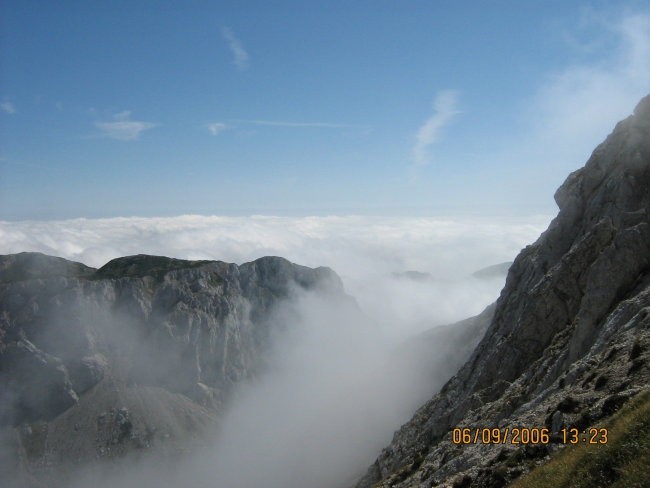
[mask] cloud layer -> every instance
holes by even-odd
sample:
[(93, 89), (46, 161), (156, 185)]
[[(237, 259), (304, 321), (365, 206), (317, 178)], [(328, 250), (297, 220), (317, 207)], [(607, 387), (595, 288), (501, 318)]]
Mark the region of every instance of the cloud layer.
[(549, 221), (548, 216), (512, 219), (467, 219), (345, 216), (313, 217), (287, 217), (265, 216), (237, 217), (186, 215), (175, 217), (140, 217), (96, 219), (75, 219), (59, 221), (0, 221), (0, 253), (36, 251), (80, 261), (92, 266), (99, 266), (116, 257), (137, 253), (157, 254), (190, 259), (215, 259), (239, 263), (252, 260), (265, 255), (279, 255), (308, 266), (330, 266), (341, 274), (357, 278), (370, 274), (381, 274), (412, 269), (431, 273), (442, 279), (470, 273), (478, 268), (513, 258), (518, 251), (537, 237)]
[(243, 45), (230, 28), (224, 27), (221, 32), (223, 37), (227, 43), (230, 50), (233, 56), (233, 61), (236, 67), (240, 70), (246, 70), (249, 66), (249, 56)]
[(458, 95), (456, 91), (450, 90), (445, 90), (438, 93), (435, 98), (433, 105), (434, 113), (430, 117), (418, 130), (415, 137), (415, 143), (413, 147), (413, 160), (417, 166), (423, 166), (429, 163), (429, 156), (427, 150), (431, 145), (438, 141), (441, 131), (452, 120), (455, 115), (459, 113), (457, 109), (457, 101)]
[[(355, 296), (364, 310), (389, 331), (392, 322), (397, 321), (415, 329), (463, 318), (476, 312), (495, 299), (503, 282), (471, 279), (471, 273), (483, 267), (513, 259), (521, 248), (535, 240), (548, 223), (549, 216), (505, 220), (342, 216), (293, 218), (268, 216), (232, 217), (188, 215), (168, 218), (143, 218), (79, 219), (60, 221), (0, 222), (0, 253), (37, 251), (78, 261), (97, 267), (116, 257), (143, 253), (190, 259), (211, 259), (242, 263), (267, 255), (278, 255), (307, 266), (329, 266), (342, 276), (347, 290)], [(397, 280), (390, 273), (414, 270), (430, 273), (433, 279), (421, 282)]]
[[(584, 33), (574, 25), (568, 27), (572, 32), (577, 31), (578, 40), (572, 41), (572, 48), (582, 54), (573, 53), (576, 61), (545, 76), (525, 106), (522, 116), (523, 130), (513, 138), (505, 137), (499, 154), (483, 154), (482, 158), (501, 162), (517, 168), (524, 162), (535, 171), (534, 180), (543, 186), (547, 184), (554, 186), (566, 176), (567, 168), (575, 168), (585, 161), (593, 149), (613, 128), (615, 123), (631, 114), (637, 102), (650, 91), (650, 15), (643, 13), (620, 15), (608, 15), (592, 12), (585, 14), (582, 24)], [(598, 56), (587, 55), (593, 48), (593, 43), (599, 47)], [(540, 181), (542, 172), (546, 178)]]
[(130, 141), (138, 139), (142, 132), (156, 127), (158, 124), (148, 122), (131, 120), (131, 111), (124, 111), (114, 115), (112, 121), (101, 121), (95, 122), (95, 126), (100, 130), (103, 136), (113, 139), (124, 141)]
[(209, 132), (212, 136), (216, 136), (228, 127), (227, 126), (226, 124), (221, 122), (214, 122), (207, 124), (207, 128)]

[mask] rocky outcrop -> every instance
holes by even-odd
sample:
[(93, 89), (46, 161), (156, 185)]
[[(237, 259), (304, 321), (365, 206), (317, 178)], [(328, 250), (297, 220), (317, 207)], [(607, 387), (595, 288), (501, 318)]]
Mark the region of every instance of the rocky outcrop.
[(557, 438), (550, 445), (524, 446), (508, 443), (496, 446), (487, 444), (453, 445), (449, 431), (454, 427), (546, 427), (556, 430), (561, 426), (574, 426), (581, 429), (611, 414), (632, 395), (649, 386), (648, 356), (650, 337), (650, 95), (639, 103), (632, 116), (618, 124), (612, 134), (596, 149), (584, 167), (570, 175), (554, 196), (561, 210), (546, 232), (532, 245), (524, 249), (511, 266), (493, 318), (485, 336), (459, 372), (396, 433), (393, 440), (356, 486), (360, 487), (503, 486), (560, 445)]
[(20, 411), (20, 419), (34, 420), (39, 419), (50, 419), (73, 405), (78, 401), (78, 397), (69, 378), (68, 371), (61, 360), (42, 351), (27, 339), (23, 338), (17, 341), (9, 343), (4, 349), (0, 358), (0, 385), (3, 392), (3, 401), (4, 419), (8, 416), (7, 410), (12, 413)]
[(173, 445), (173, 450), (184, 451), (190, 448), (186, 438), (205, 431), (222, 409), (234, 385), (261, 372), (273, 329), (283, 325), (270, 320), (274, 309), (299, 290), (316, 290), (355, 310), (356, 303), (344, 293), (339, 277), (328, 268), (310, 269), (273, 256), (240, 265), (214, 261), (189, 261), (141, 255), (116, 259), (97, 270), (84, 265), (36, 253), (0, 256), (0, 430), (2, 435), (17, 438), (16, 451), (32, 472), (51, 466), (74, 464), (136, 452), (154, 445)]

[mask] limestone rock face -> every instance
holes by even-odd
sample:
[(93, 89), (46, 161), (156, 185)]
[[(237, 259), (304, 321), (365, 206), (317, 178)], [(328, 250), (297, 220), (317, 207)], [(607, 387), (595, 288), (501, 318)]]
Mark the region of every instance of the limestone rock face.
[(501, 486), (526, 470), (534, 460), (545, 456), (558, 445), (531, 449), (510, 445), (500, 446), (482, 445), (458, 446), (451, 443), (450, 430), (455, 427), (557, 427), (561, 425), (585, 427), (610, 414), (632, 395), (650, 386), (648, 364), (650, 338), (650, 95), (639, 103), (632, 116), (619, 123), (603, 143), (597, 147), (584, 167), (571, 174), (555, 194), (560, 213), (535, 243), (525, 248), (513, 263), (486, 334), (459, 372), (396, 433), (390, 446), (383, 450), (357, 487), (483, 486)]
[(178, 450), (186, 450), (190, 443), (182, 437), (202, 431), (217, 417), (234, 384), (261, 373), (273, 328), (279, 325), (270, 320), (273, 309), (298, 290), (317, 290), (354, 307), (354, 301), (344, 293), (340, 279), (328, 268), (310, 269), (273, 256), (240, 265), (214, 261), (185, 261), (162, 257), (139, 255), (115, 259), (99, 269), (36, 253), (0, 256), (0, 431), (7, 432), (14, 428), (23, 462), (30, 466), (76, 464), (144, 449), (156, 443), (177, 443)]
[(5, 418), (15, 410), (21, 412), (21, 418), (32, 420), (43, 419), (49, 420), (76, 403), (78, 398), (69, 377), (68, 371), (61, 360), (39, 349), (27, 339), (21, 339), (6, 346), (0, 358), (0, 384), (4, 393), (2, 405)]
[(480, 279), (486, 279), (498, 277), (506, 277), (509, 269), (513, 262), (505, 262), (486, 267), (476, 271), (471, 275), (474, 277)]

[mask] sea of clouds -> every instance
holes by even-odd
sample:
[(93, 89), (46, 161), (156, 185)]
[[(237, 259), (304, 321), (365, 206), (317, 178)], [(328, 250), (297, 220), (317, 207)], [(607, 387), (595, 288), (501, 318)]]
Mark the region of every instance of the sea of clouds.
[[(414, 331), (426, 329), (432, 325), (451, 322), (477, 313), (497, 298), (505, 277), (481, 280), (473, 277), (473, 272), (487, 266), (512, 260), (525, 245), (534, 242), (550, 221), (549, 215), (511, 218), (374, 217), (362, 216), (292, 217), (260, 216), (238, 217), (184, 215), (175, 217), (139, 217), (50, 221), (0, 221), (0, 254), (35, 251), (76, 261), (98, 268), (113, 258), (141, 253), (187, 259), (212, 259), (241, 264), (268, 255), (282, 256), (293, 262), (312, 267), (327, 266), (335, 270), (343, 280), (347, 292), (355, 297), (363, 310), (390, 334), (398, 323), (400, 336), (407, 329)], [(411, 280), (391, 275), (410, 270), (431, 274), (429, 280)]]
[[(400, 355), (420, 331), (476, 315), (497, 298), (506, 276), (477, 279), (472, 273), (490, 265), (512, 261), (523, 247), (535, 241), (551, 220), (547, 215), (524, 218), (415, 218), (351, 216), (309, 217), (282, 217), (266, 216), (232, 217), (189, 215), (165, 218), (124, 218), (47, 221), (0, 222), (0, 254), (37, 251), (99, 267), (115, 257), (142, 253), (189, 259), (211, 259), (239, 263), (274, 254), (309, 267), (329, 266), (341, 276), (345, 289), (358, 302), (362, 315), (330, 296), (303, 292), (277, 306), (272, 319), (288, 331), (277, 337), (269, 355), (270, 370), (255, 382), (239, 385), (221, 421), (212, 446), (167, 469), (150, 462), (122, 466), (117, 472), (99, 476), (93, 471), (80, 470), (66, 486), (140, 486), (144, 487), (209, 486), (291, 488), (322, 488), (352, 484), (405, 420), (449, 377), (451, 371), (428, 371), (413, 354)], [(414, 278), (402, 275), (406, 270), (427, 273)], [(460, 346), (449, 344), (438, 348)]]
[[(189, 259), (212, 259), (240, 263), (275, 254), (309, 267), (329, 266), (341, 276), (346, 291), (356, 299), (362, 315), (330, 296), (312, 292), (299, 293), (277, 306), (271, 320), (283, 325), (269, 353), (270, 369), (254, 382), (241, 384), (234, 392), (228, 408), (219, 421), (219, 431), (208, 448), (192, 454), (189, 459), (164, 469), (155, 463), (142, 462), (122, 466), (115, 472), (99, 476), (93, 471), (76, 473), (66, 486), (140, 486), (144, 487), (205, 486), (292, 488), (350, 486), (389, 441), (393, 433), (453, 372), (426, 369), (411, 347), (418, 332), (478, 314), (497, 297), (505, 281), (504, 274), (480, 279), (471, 273), (494, 264), (512, 261), (523, 247), (535, 241), (551, 220), (549, 216), (507, 218), (375, 217), (358, 216), (284, 217), (263, 216), (233, 217), (188, 215), (167, 218), (124, 218), (47, 221), (0, 222), (0, 254), (34, 250), (99, 267), (115, 257), (142, 253)], [(437, 345), (439, 349), (462, 346), (450, 343)], [(419, 271), (415, 278), (402, 274), (406, 271)]]

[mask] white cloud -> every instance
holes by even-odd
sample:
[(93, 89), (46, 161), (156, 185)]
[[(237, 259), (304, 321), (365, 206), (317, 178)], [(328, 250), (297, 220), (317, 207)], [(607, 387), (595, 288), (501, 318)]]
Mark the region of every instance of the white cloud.
[(15, 114), (16, 112), (15, 106), (11, 102), (7, 101), (0, 103), (0, 109), (4, 112), (8, 114)]
[[(97, 267), (116, 257), (144, 253), (191, 259), (211, 259), (240, 263), (268, 255), (278, 255), (307, 266), (330, 266), (343, 277), (347, 288), (366, 309), (375, 311), (374, 318), (388, 327), (398, 317), (402, 323), (447, 322), (471, 315), (495, 299), (502, 283), (481, 283), (476, 280), (467, 280), (472, 272), (485, 266), (513, 259), (521, 248), (536, 239), (549, 221), (548, 217), (506, 220), (376, 217), (347, 216), (294, 218), (265, 216), (231, 217), (189, 215), (170, 218), (139, 218), (79, 219), (60, 221), (0, 222), (0, 254), (34, 250), (78, 261)], [(389, 274), (406, 270), (429, 272), (436, 278), (436, 282), (395, 285)]]
[(585, 142), (591, 146), (607, 134), (615, 122), (628, 115), (639, 99), (650, 91), (650, 15), (636, 14), (605, 20), (601, 18), (594, 21), (603, 33), (613, 33), (616, 40), (612, 55), (592, 61), (572, 64), (548, 76), (534, 97), (530, 113), (531, 118), (537, 121), (535, 134), (541, 147), (545, 147), (544, 141), (553, 138), (568, 145)]
[(212, 136), (216, 136), (217, 135), (228, 127), (225, 123), (217, 122), (208, 123), (206, 127)]
[(427, 150), (431, 145), (438, 141), (442, 130), (458, 112), (457, 108), (457, 101), (458, 95), (456, 91), (450, 90), (445, 90), (438, 93), (435, 98), (433, 105), (434, 114), (418, 129), (415, 138), (415, 143), (413, 147), (413, 158), (415, 165), (420, 166), (426, 165), (430, 162)]
[(548, 221), (547, 217), (517, 218), (503, 220), (349, 216), (311, 217), (287, 217), (265, 216), (236, 217), (186, 215), (177, 217), (140, 217), (97, 219), (76, 219), (57, 221), (0, 221), (0, 252), (38, 251), (80, 261), (93, 266), (100, 266), (112, 258), (140, 252), (196, 259), (219, 259), (239, 263), (270, 254), (284, 256), (296, 262), (311, 266), (328, 265), (344, 274), (357, 277), (372, 272), (379, 274), (410, 269), (431, 272), (440, 277), (448, 277), (468, 273), (479, 267), (512, 258), (521, 247), (535, 239)]
[[(637, 102), (650, 91), (650, 14), (630, 14), (621, 16), (610, 15), (606, 18), (593, 15), (582, 22), (596, 32), (595, 36), (606, 55), (575, 62), (553, 72), (543, 79), (533, 96), (527, 102), (522, 124), (523, 130), (516, 134), (515, 140), (505, 139), (503, 152), (492, 156), (494, 160), (508, 162), (514, 165), (526, 161), (531, 171), (544, 172), (549, 186), (555, 188), (565, 177), (568, 172), (584, 163), (593, 149), (610, 133), (616, 122), (630, 115)], [(594, 42), (592, 37), (583, 41), (587, 46)]]
[(249, 66), (249, 56), (242, 44), (240, 40), (236, 37), (231, 29), (227, 27), (223, 27), (221, 31), (223, 37), (227, 43), (233, 55), (234, 63), (239, 70), (246, 70)]
[(114, 115), (112, 121), (105, 122), (99, 121), (95, 122), (95, 126), (101, 130), (103, 136), (113, 139), (124, 141), (129, 141), (138, 139), (141, 133), (157, 126), (159, 124), (148, 122), (131, 120), (131, 111), (124, 111)]
[(489, 134), (489, 139), (468, 140), (468, 153), (462, 157), (472, 160), (473, 178), (482, 183), (472, 186), (471, 197), (475, 202), (495, 203), (512, 208), (555, 208), (552, 196), (569, 174), (584, 164), (592, 152), (614, 128), (617, 122), (629, 116), (640, 99), (650, 92), (650, 15), (646, 13), (624, 13), (603, 15), (591, 12), (578, 22), (568, 23), (560, 28), (555, 25), (549, 35), (563, 40), (563, 28), (572, 32), (570, 44), (566, 44), (566, 57), (575, 56), (572, 61), (558, 65), (539, 80), (531, 89), (528, 96), (519, 100), (515, 116), (507, 127), (499, 126)]

